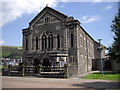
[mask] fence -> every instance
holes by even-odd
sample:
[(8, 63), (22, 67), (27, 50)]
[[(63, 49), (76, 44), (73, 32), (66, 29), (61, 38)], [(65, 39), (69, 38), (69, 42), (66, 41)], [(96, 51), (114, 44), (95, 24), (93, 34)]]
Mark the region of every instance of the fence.
[(37, 66), (26, 66), (22, 65), (24, 66), (9, 66), (8, 69), (8, 75), (11, 76), (11, 75), (18, 76), (24, 76), (22, 77), (26, 76), (30, 76), (45, 77), (50, 77), (63, 78), (67, 78), (67, 72), (68, 68), (66, 64), (64, 67), (54, 66), (49, 66), (47, 67), (39, 65)]

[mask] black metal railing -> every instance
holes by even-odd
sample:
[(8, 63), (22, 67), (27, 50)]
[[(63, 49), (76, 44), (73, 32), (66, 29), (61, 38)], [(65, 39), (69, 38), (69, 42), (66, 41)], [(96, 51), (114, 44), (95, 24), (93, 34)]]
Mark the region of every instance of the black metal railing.
[(48, 67), (39, 65), (37, 66), (27, 66), (21, 65), (23, 66), (9, 66), (8, 69), (8, 74), (6, 75), (12, 76), (10, 75), (19, 76), (31, 76), (46, 77), (57, 77), (66, 78), (67, 76), (67, 66), (63, 67), (55, 66), (46, 66)]

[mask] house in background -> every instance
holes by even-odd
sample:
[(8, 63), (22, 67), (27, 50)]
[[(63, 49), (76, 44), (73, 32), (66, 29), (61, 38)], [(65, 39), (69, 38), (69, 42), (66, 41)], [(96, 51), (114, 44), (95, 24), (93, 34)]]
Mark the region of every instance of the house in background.
[[(96, 42), (83, 28), (78, 20), (74, 19), (74, 17), (70, 17), (59, 12), (47, 6), (29, 23), (29, 27), (25, 29), (24, 28), (22, 32), (23, 34), (23, 61), (24, 65), (29, 66), (36, 66), (39, 64), (43, 66), (64, 66), (64, 64), (68, 64), (69, 67), (68, 70), (69, 77), (74, 76), (76, 76), (82, 73), (91, 71), (94, 66), (92, 65), (97, 65), (93, 62), (92, 64), (92, 60), (99, 59), (99, 54), (100, 56), (98, 49), (99, 43)], [(102, 52), (102, 58), (105, 58), (105, 49), (103, 49)]]

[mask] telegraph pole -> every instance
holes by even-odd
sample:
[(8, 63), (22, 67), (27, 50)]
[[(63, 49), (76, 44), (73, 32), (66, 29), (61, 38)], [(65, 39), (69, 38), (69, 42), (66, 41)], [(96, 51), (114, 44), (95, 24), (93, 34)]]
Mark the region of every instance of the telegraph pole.
[(102, 76), (104, 74), (103, 69), (102, 56), (102, 49), (103, 49), (101, 44), (101, 40), (103, 39), (98, 39), (99, 43), (99, 45), (98, 49), (100, 52), (100, 60), (101, 72)]

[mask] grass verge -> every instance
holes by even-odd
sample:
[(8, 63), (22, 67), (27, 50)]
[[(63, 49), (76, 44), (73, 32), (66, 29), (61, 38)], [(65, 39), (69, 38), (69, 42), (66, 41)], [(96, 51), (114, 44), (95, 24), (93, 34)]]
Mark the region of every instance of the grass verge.
[(96, 72), (88, 75), (82, 78), (85, 79), (96, 79), (109, 80), (116, 81), (120, 81), (119, 75), (120, 77), (120, 72), (110, 71), (108, 72), (104, 72), (104, 75), (102, 77), (101, 72)]

